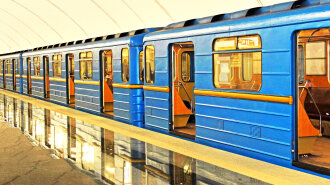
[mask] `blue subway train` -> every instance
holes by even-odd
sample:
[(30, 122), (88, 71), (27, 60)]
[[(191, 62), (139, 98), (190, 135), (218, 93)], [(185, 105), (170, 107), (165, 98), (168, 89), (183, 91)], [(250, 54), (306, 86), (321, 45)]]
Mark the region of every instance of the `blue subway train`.
[(306, 0), (279, 4), (175, 23), (163, 28), (141, 30), (43, 47), (13, 54), (0, 56), (1, 88), (36, 97), (96, 114), (110, 117), (132, 125), (192, 140), (199, 143), (284, 166), (305, 168), (324, 174), (330, 175), (330, 98), (330, 5), (330, 0)]

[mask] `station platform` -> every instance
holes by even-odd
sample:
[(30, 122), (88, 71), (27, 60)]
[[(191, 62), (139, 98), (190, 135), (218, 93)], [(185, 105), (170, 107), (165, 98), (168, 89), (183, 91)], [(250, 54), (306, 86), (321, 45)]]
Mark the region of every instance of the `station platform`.
[[(8, 96), (24, 102), (27, 102), (40, 107), (87, 122), (94, 125), (135, 139), (159, 147), (190, 157), (229, 170), (233, 172), (259, 180), (268, 184), (320, 184), (330, 184), (330, 180), (325, 178), (295, 170), (268, 163), (228, 152), (213, 148), (186, 140), (140, 128), (102, 117), (84, 112), (31, 97), (4, 90), (0, 90), (0, 94)], [(11, 159), (9, 154), (8, 160), (16, 160), (15, 158)], [(4, 139), (0, 141), (3, 143)]]
[(38, 146), (32, 144), (30, 139), (16, 128), (10, 127), (8, 123), (0, 121), (0, 184), (32, 184), (36, 185), (55, 184), (70, 184), (74, 185), (79, 184), (85, 184), (92, 185), (101, 184), (96, 179), (70, 164), (66, 161), (64, 159), (51, 157), (51, 153), (49, 150), (45, 150)]

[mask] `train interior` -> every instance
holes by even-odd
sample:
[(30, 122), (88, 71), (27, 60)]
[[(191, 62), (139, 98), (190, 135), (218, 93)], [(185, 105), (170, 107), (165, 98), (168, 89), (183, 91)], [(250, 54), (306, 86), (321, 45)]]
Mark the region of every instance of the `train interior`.
[(67, 79), (67, 85), (68, 91), (67, 98), (68, 102), (67, 102), (69, 106), (75, 106), (75, 83), (74, 85), (75, 76), (74, 69), (75, 71), (74, 64), (74, 55), (72, 54), (68, 54), (66, 57), (67, 66), (68, 70)]
[(172, 132), (177, 135), (194, 139), (196, 127), (195, 126), (195, 105), (194, 94), (193, 92), (195, 83), (194, 78), (194, 46), (192, 42), (188, 42), (186, 43), (180, 43), (172, 44), (171, 48), (172, 56), (172, 96), (172, 121), (173, 119), (172, 128)]
[(112, 51), (110, 50), (106, 51), (103, 51), (102, 54), (102, 67), (103, 73), (102, 71), (103, 77), (103, 83), (101, 83), (102, 95), (102, 101), (103, 99), (102, 106), (102, 113), (113, 116), (113, 108), (114, 110), (113, 103), (113, 99), (114, 101), (113, 94), (113, 85), (112, 87), (113, 82), (113, 78), (112, 61)]
[(330, 28), (324, 28), (320, 29), (303, 30), (298, 33), (297, 38), (298, 43), (297, 48), (297, 64), (298, 94), (299, 99), (297, 105), (298, 103), (298, 160), (302, 163), (327, 169), (330, 170), (330, 97), (330, 85), (329, 62), (329, 52)]
[(49, 79), (49, 58), (48, 56), (44, 56), (43, 58), (44, 74), (44, 95), (45, 99), (49, 99), (50, 97)]

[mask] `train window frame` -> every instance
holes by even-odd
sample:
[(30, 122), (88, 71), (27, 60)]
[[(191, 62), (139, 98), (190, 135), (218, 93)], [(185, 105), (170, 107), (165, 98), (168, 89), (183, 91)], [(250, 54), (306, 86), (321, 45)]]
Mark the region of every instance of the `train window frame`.
[[(84, 52), (80, 52), (79, 55), (79, 75), (81, 80), (92, 80), (93, 78), (93, 55), (92, 51), (86, 51)], [(84, 54), (86, 56), (81, 56)], [(90, 55), (90, 56), (87, 55), (91, 54)]]
[(139, 53), (139, 78), (140, 82), (144, 83), (144, 50), (141, 50)]
[[(129, 73), (130, 75), (129, 71), (130, 63), (129, 53), (130, 55), (129, 48), (127, 47), (121, 49), (121, 74), (122, 82), (127, 83), (129, 82)], [(126, 52), (127, 50), (127, 56), (124, 57), (124, 50)], [(124, 61), (126, 60), (123, 58), (127, 58), (127, 66)]]
[[(247, 35), (242, 35), (229, 37), (215, 38), (212, 44), (212, 77), (213, 87), (216, 89), (223, 89), (243, 91), (250, 91), (257, 92), (261, 90), (262, 84), (262, 40), (260, 34), (251, 34)], [(245, 80), (244, 75), (245, 70), (243, 65), (246, 53), (252, 53), (252, 66), (249, 70), (252, 76), (251, 79)], [(227, 63), (227, 70), (225, 70), (228, 74), (227, 78), (226, 76), (227, 81), (221, 81), (220, 78), (220, 69), (221, 63)], [(222, 45), (216, 42), (223, 41), (228, 41), (235, 41), (236, 46), (227, 47), (221, 48), (215, 46)], [(256, 43), (252, 42), (253, 46), (249, 47), (251, 43), (246, 41), (243, 48), (241, 44), (239, 47), (240, 40), (246, 38), (255, 38), (259, 40)], [(219, 59), (221, 57), (225, 57), (230, 60), (221, 62)], [(234, 55), (237, 55), (235, 61), (233, 58)], [(238, 69), (234, 70), (233, 68), (238, 66)]]
[[(155, 72), (156, 74), (155, 65), (155, 49), (154, 45), (149, 45), (145, 46), (145, 56), (144, 58), (145, 62), (144, 66), (145, 64), (145, 80), (147, 84), (154, 84), (155, 82)], [(153, 53), (152, 58), (154, 60), (150, 60), (153, 62), (147, 62), (149, 61), (148, 58), (149, 54), (148, 56), (149, 49), (147, 48), (151, 48), (153, 49)], [(150, 64), (150, 71), (148, 65)], [(152, 65), (153, 67), (153, 72), (152, 69)]]
[(57, 77), (61, 78), (62, 76), (62, 55), (60, 54), (56, 54), (52, 56), (52, 61), (53, 73), (53, 77)]
[(33, 57), (33, 61), (34, 71), (34, 76), (40, 76), (41, 74), (40, 75), (41, 71), (40, 62), (40, 58), (38, 55), (37, 57)]

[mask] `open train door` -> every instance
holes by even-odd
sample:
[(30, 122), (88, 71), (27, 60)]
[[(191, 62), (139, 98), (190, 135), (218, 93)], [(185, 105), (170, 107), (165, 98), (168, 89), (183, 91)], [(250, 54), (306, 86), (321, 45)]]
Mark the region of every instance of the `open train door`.
[(329, 60), (330, 32), (329, 28), (303, 30), (297, 33), (296, 63), (297, 73), (296, 79), (297, 83), (297, 117), (298, 118), (296, 127), (297, 129), (296, 135), (298, 144), (298, 151), (297, 155), (298, 163), (309, 168), (316, 170), (320, 173), (330, 174), (330, 97), (330, 81)]
[(112, 59), (113, 61), (112, 55), (113, 57), (112, 52), (111, 50), (107, 50), (102, 52), (102, 60), (101, 67), (102, 71), (101, 76), (101, 87), (102, 99), (101, 112), (105, 114), (113, 116), (113, 108), (114, 110), (113, 102), (114, 98), (113, 97), (113, 70)]
[(66, 74), (67, 88), (67, 104), (73, 106), (75, 106), (75, 86), (74, 81), (75, 77), (74, 68), (74, 54), (67, 54), (66, 57), (67, 75)]
[(195, 112), (194, 87), (195, 83), (194, 78), (194, 46), (192, 42), (188, 42), (184, 43), (176, 43), (171, 45), (171, 66), (172, 64), (171, 73), (171, 79), (172, 77), (171, 88), (172, 120), (171, 125), (173, 134), (194, 139), (195, 135)]
[(50, 97), (49, 79), (49, 57), (47, 56), (43, 56), (43, 60), (44, 74), (44, 98), (49, 99)]

